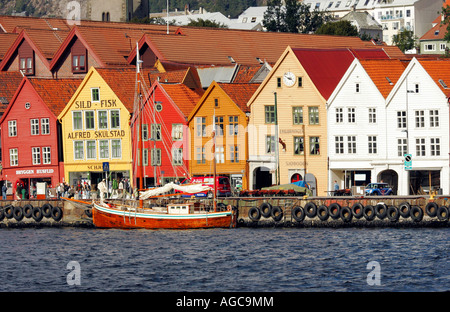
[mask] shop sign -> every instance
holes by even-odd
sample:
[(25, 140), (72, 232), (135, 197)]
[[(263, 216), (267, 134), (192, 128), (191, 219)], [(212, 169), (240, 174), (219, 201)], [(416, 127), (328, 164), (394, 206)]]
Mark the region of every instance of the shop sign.
[(16, 175), (31, 175), (36, 173), (37, 174), (52, 174), (54, 173), (54, 169), (39, 169), (33, 170), (35, 169), (31, 169), (27, 170), (16, 170)]

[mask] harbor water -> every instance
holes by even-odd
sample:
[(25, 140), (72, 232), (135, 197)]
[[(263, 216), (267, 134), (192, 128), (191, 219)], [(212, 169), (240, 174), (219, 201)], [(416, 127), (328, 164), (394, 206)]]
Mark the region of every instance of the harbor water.
[(111, 230), (76, 228), (25, 228), (21, 229), (1, 229), (0, 264), (0, 291), (5, 292), (222, 292), (437, 292), (450, 291), (450, 228), (253, 228), (190, 230)]

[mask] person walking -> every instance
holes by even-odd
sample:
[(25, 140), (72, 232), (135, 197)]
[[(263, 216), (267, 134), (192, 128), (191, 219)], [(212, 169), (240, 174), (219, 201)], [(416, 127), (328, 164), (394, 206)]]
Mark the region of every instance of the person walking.
[(5, 200), (6, 200), (7, 196), (7, 191), (8, 189), (6, 185), (6, 181), (4, 181), (4, 183), (2, 187), (2, 199)]

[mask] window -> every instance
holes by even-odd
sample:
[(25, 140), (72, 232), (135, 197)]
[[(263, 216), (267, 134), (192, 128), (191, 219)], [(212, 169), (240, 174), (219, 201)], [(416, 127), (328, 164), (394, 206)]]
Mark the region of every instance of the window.
[(275, 106), (273, 105), (266, 105), (265, 108), (265, 123), (268, 124), (274, 124), (275, 122)]
[(267, 137), (266, 135), (266, 153), (270, 154), (275, 152), (276, 145), (275, 147), (275, 136), (268, 135)]
[(173, 148), (172, 151), (172, 157), (173, 165), (179, 166), (183, 165), (183, 149), (181, 148)]
[(196, 132), (197, 136), (200, 137), (206, 137), (206, 118), (204, 117), (196, 117), (196, 123), (195, 121), (197, 131)]
[(108, 127), (108, 112), (106, 111), (98, 111), (98, 129), (107, 129)]
[(39, 119), (32, 119), (30, 120), (31, 128), (31, 135), (39, 135)]
[(216, 136), (223, 136), (223, 130), (224, 126), (223, 121), (223, 117), (219, 116), (220, 117), (215, 117), (215, 130)]
[(96, 141), (92, 140), (88, 141), (86, 141), (87, 159), (89, 160), (92, 160), (97, 158), (96, 145)]
[(99, 140), (99, 147), (100, 159), (109, 159), (109, 141), (107, 140)]
[(51, 148), (49, 147), (44, 147), (42, 148), (43, 164), (51, 164)]
[(375, 136), (368, 136), (368, 150), (369, 154), (376, 154), (377, 152), (377, 137)]
[(303, 85), (302, 77), (298, 77), (298, 87), (302, 87)]
[(336, 136), (335, 139), (335, 150), (336, 154), (343, 154), (344, 152), (344, 141), (343, 136)]
[(152, 124), (151, 127), (151, 136), (152, 140), (161, 141), (161, 124)]
[(76, 40), (71, 49), (72, 61), (72, 72), (75, 73), (86, 73), (87, 71), (87, 50), (81, 42), (82, 41)]
[(161, 166), (161, 149), (157, 148), (155, 148), (151, 150), (151, 166)]
[(18, 166), (18, 149), (16, 148), (8, 150), (10, 151), (10, 166)]
[(440, 138), (430, 138), (431, 156), (440, 156)]
[(121, 140), (119, 139), (115, 139), (111, 140), (111, 148), (112, 158), (115, 159), (121, 159), (122, 156), (121, 151)]
[(296, 136), (294, 138), (294, 155), (304, 155), (304, 137), (300, 137)]
[(111, 110), (110, 113), (110, 117), (111, 121), (110, 123), (111, 129), (120, 129), (120, 111), (118, 110)]
[(91, 98), (92, 102), (99, 102), (100, 100), (99, 88), (91, 88)]
[(172, 136), (173, 140), (179, 141), (183, 139), (183, 125), (181, 124), (173, 124), (172, 127)]
[(424, 47), (425, 51), (435, 51), (435, 44), (424, 44)]
[(425, 156), (425, 138), (416, 138), (416, 156)]
[(73, 130), (82, 130), (83, 126), (82, 125), (82, 112), (80, 111), (74, 111), (72, 112), (73, 122)]
[(84, 142), (82, 141), (74, 141), (74, 160), (83, 160), (84, 158)]
[(309, 124), (313, 125), (314, 124), (319, 124), (319, 108), (317, 107), (310, 107), (308, 108), (309, 118)]
[(231, 163), (238, 163), (239, 161), (239, 147), (236, 145), (231, 145), (229, 146), (230, 154), (230, 159)]
[(148, 124), (142, 124), (142, 135), (141, 137), (140, 135), (138, 140), (142, 139), (143, 141), (147, 141), (149, 139), (148, 134)]
[(222, 146), (216, 146), (215, 151), (216, 163), (224, 163), (224, 147)]
[(355, 123), (356, 119), (355, 112), (355, 108), (349, 108), (347, 109), (348, 113), (348, 122), (351, 123)]
[(360, 92), (360, 83), (356, 83), (355, 86), (355, 92), (358, 93)]
[(425, 123), (424, 112), (425, 111), (415, 111), (415, 124), (416, 128), (421, 128), (425, 126), (424, 123)]
[(356, 154), (356, 136), (349, 136), (347, 137), (348, 143), (348, 153), (351, 154)]
[(148, 161), (149, 158), (148, 157), (149, 152), (148, 154), (148, 150), (149, 149), (145, 148), (143, 150), (142, 156), (143, 162), (143, 166), (148, 166), (149, 162)]
[(86, 130), (94, 130), (95, 128), (94, 111), (85, 111), (85, 124)]
[(415, 93), (419, 93), (419, 84), (415, 84)]
[(196, 156), (197, 164), (205, 164), (206, 162), (205, 152), (205, 148), (203, 147), (201, 147), (203, 148), (197, 147), (196, 152)]
[(319, 137), (310, 137), (310, 154), (313, 155), (320, 155), (320, 144)]
[(214, 105), (216, 108), (219, 107), (219, 100), (220, 99), (216, 98), (214, 100)]
[(38, 147), (33, 147), (32, 150), (32, 164), (35, 165), (40, 165), (41, 163), (41, 157), (40, 148)]
[(369, 123), (376, 123), (376, 108), (369, 108)]
[(406, 111), (398, 111), (397, 114), (397, 127), (400, 129), (406, 129), (407, 124), (406, 117)]
[(278, 77), (276, 78), (277, 88), (281, 88), (281, 77)]
[(411, 10), (407, 9), (406, 12), (406, 17), (410, 17), (411, 15)]
[(295, 125), (299, 125), (303, 124), (303, 108), (301, 107), (294, 107), (292, 108), (293, 120), (293, 124)]
[(229, 116), (229, 135), (231, 136), (235, 136), (239, 135), (239, 117), (237, 116)]
[(19, 59), (20, 67), (20, 71), (25, 75), (34, 75), (34, 56), (29, 56), (31, 57), (22, 57)]
[(42, 135), (46, 135), (50, 134), (50, 131), (49, 118), (42, 118), (41, 121), (41, 133)]
[(437, 110), (431, 110), (429, 111), (430, 119), (430, 127), (439, 127), (439, 111)]
[(8, 127), (9, 137), (16, 137), (17, 135), (17, 121), (15, 120), (12, 120), (8, 121)]
[(403, 157), (406, 153), (407, 155), (407, 139), (405, 138), (399, 138), (401, 139), (397, 139), (398, 143), (398, 156)]
[(342, 123), (343, 121), (343, 108), (336, 108), (336, 123)]
[(440, 43), (440, 51), (445, 51), (447, 47), (446, 43)]
[(342, 1), (337, 1), (335, 8), (338, 8), (340, 6), (341, 2)]

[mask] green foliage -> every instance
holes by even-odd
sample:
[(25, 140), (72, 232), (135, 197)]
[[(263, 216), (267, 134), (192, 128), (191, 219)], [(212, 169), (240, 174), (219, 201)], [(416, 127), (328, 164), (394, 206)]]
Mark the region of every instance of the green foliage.
[(315, 10), (311, 11), (309, 6), (296, 0), (285, 0), (285, 7), (281, 0), (269, 0), (267, 10), (264, 15), (263, 25), (268, 31), (281, 32), (304, 33), (313, 33), (324, 23), (331, 20), (331, 16), (326, 12)]
[(418, 39), (416, 35), (415, 37), (413, 31), (412, 31), (405, 29), (404, 30), (393, 36), (393, 44), (397, 46), (403, 53), (407, 50), (413, 49), (416, 45), (416, 42)]
[(200, 18), (195, 20), (190, 20), (190, 22), (186, 25), (189, 26), (202, 27), (221, 28), (228, 28), (228, 26), (222, 23), (210, 20), (205, 20)]
[(441, 22), (442, 24), (447, 25), (447, 31), (444, 37), (444, 39), (448, 42), (450, 42), (450, 6), (445, 6), (447, 7), (443, 7), (442, 12), (442, 16), (443, 14), (444, 18)]
[(344, 20), (343, 20), (335, 22), (331, 22), (323, 24), (317, 29), (316, 34), (336, 35), (339, 36), (358, 36), (358, 32), (357, 28), (353, 25), (352, 25), (350, 21)]

